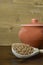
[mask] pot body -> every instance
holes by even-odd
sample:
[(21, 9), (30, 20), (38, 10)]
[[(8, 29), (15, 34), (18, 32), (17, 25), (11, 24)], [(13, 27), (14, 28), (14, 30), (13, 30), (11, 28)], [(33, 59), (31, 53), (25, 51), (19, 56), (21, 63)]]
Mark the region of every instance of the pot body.
[(31, 46), (39, 48), (39, 47), (42, 48), (43, 48), (43, 26), (22, 26), (18, 34), (20, 40), (24, 43), (31, 45)]

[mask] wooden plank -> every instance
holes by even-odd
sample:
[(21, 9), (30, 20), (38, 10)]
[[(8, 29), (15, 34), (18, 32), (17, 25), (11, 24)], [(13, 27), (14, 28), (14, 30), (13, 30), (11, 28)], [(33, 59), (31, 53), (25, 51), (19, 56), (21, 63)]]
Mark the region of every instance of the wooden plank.
[(0, 65), (43, 65), (43, 54), (38, 55), (27, 59), (21, 59), (17, 58), (13, 55), (11, 50), (11, 46), (0, 46)]

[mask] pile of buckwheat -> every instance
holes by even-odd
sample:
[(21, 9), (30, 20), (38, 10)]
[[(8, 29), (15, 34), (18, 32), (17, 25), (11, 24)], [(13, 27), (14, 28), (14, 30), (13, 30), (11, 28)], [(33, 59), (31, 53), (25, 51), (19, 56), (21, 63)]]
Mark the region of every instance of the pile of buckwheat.
[(20, 43), (15, 43), (13, 46), (14, 51), (15, 51), (19, 54), (24, 55), (28, 55), (32, 53), (33, 53), (33, 47), (29, 46), (28, 44)]

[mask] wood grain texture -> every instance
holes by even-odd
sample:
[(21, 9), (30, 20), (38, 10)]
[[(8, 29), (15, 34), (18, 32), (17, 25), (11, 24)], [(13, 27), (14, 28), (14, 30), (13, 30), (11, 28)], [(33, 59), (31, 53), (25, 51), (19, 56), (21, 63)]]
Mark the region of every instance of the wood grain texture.
[[(5, 45), (5, 44), (9, 45), (15, 42), (20, 42), (20, 40), (18, 38), (17, 33), (19, 32), (17, 32), (20, 27), (19, 27), (14, 24), (20, 24), (18, 25), (22, 24), (31, 23), (31, 19), (34, 18), (38, 19), (40, 23), (43, 23), (43, 0), (0, 0), (0, 45)], [(12, 28), (12, 29), (11, 30), (11, 28)]]

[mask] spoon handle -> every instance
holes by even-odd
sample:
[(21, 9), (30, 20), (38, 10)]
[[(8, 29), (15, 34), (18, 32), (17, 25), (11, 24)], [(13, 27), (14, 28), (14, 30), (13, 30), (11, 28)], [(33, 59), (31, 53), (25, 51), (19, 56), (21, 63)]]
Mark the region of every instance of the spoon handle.
[(39, 53), (43, 53), (43, 49), (38, 50), (41, 52)]

